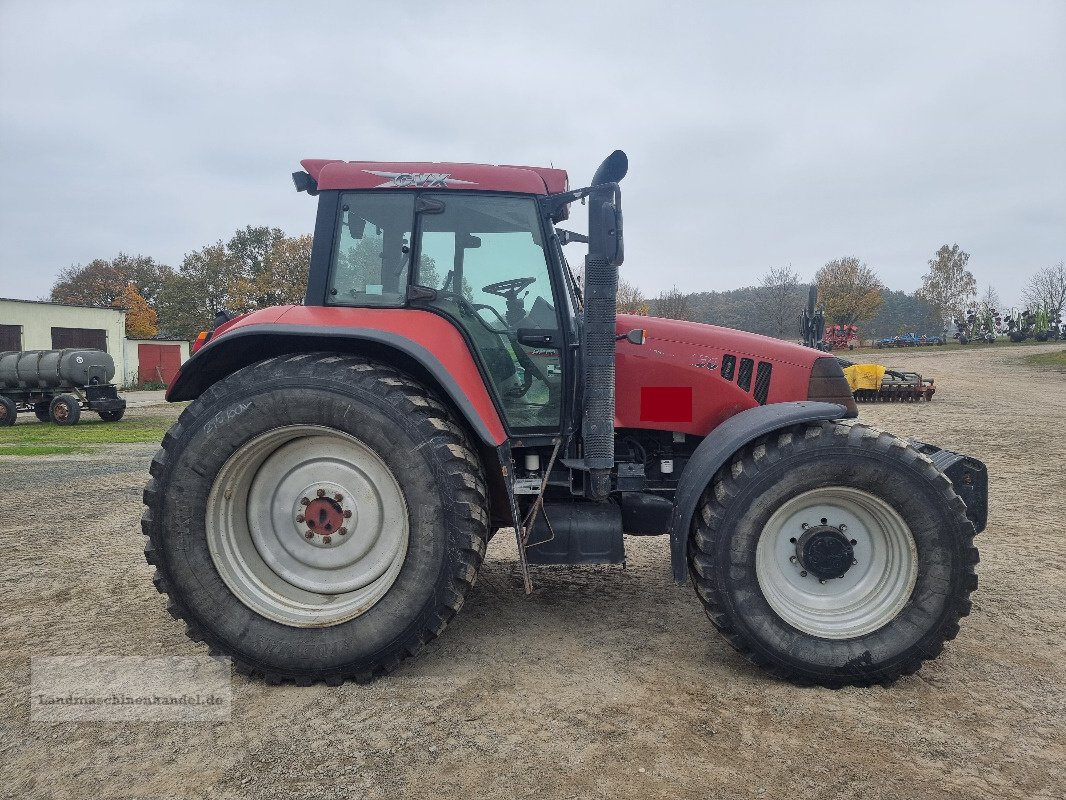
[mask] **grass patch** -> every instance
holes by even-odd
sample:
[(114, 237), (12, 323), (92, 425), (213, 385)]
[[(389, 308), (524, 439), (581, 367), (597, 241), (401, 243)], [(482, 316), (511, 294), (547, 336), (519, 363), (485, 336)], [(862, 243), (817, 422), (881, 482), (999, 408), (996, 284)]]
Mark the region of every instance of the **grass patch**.
[(1066, 368), (1066, 350), (1048, 352), (1026, 355), (1023, 360), (1030, 365)]
[[(93, 445), (145, 443), (159, 442), (173, 420), (167, 417), (153, 416), (127, 418), (115, 423), (107, 423), (93, 415), (83, 414), (82, 419), (74, 426), (65, 427), (47, 423), (26, 423), (0, 429), (0, 454), (27, 455), (43, 455), (54, 453), (87, 452)], [(21, 448), (61, 448), (52, 451), (21, 452)]]

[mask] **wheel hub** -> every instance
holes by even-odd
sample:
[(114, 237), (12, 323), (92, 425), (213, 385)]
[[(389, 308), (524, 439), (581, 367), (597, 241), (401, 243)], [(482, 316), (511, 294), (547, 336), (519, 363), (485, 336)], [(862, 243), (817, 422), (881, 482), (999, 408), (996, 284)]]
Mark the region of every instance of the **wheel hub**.
[(301, 494), (293, 509), (294, 525), (298, 534), (314, 546), (330, 548), (338, 546), (344, 542), (350, 530), (354, 530), (357, 522), (356, 507), (350, 497), (346, 497), (337, 486), (323, 484), (309, 487)]
[(808, 528), (798, 539), (795, 545), (796, 557), (803, 568), (821, 581), (833, 578), (842, 578), (854, 562), (854, 548), (849, 538), (837, 527), (826, 525)]

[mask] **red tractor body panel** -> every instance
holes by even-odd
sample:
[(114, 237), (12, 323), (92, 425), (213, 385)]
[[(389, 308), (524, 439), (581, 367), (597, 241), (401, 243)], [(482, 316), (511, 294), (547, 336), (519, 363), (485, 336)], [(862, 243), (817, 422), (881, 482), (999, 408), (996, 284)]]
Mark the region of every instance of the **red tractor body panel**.
[[(617, 330), (620, 335), (637, 328), (646, 329), (647, 339), (642, 347), (619, 341), (616, 360), (616, 428), (642, 428), (675, 431), (704, 436), (732, 415), (761, 404), (756, 397), (756, 380), (760, 363), (767, 363), (770, 377), (763, 403), (773, 403), (807, 400), (812, 365), (823, 353), (768, 337), (705, 324), (629, 315), (617, 315)], [(741, 366), (744, 359), (749, 359), (747, 389), (742, 386)], [(723, 375), (723, 366), (730, 355), (733, 360), (730, 378)]]
[(449, 189), (510, 192), (541, 195), (566, 191), (568, 187), (567, 173), (563, 170), (542, 167), (504, 166), (439, 162), (369, 162), (320, 159), (306, 159), (300, 163), (316, 183), (318, 190), (350, 190), (379, 188), (436, 189)]
[(507, 438), (501, 419), (485, 386), (485, 382), (464, 339), (455, 326), (439, 315), (420, 310), (309, 306), (275, 306), (241, 316), (219, 327), (201, 351), (205, 351), (230, 335), (247, 328), (261, 328), (268, 334), (273, 326), (282, 327), (290, 335), (301, 326), (317, 330), (328, 329), (342, 337), (347, 329), (354, 336), (360, 328), (390, 333), (413, 342), (433, 355), (448, 371), (496, 444), (502, 444)]

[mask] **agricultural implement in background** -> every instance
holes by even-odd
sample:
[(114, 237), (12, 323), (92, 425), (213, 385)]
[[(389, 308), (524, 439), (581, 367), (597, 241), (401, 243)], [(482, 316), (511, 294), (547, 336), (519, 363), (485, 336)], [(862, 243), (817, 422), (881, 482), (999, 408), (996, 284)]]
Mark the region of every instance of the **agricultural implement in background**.
[(1066, 339), (1066, 327), (1063, 323), (1061, 312), (1052, 310), (1045, 305), (1034, 310), (1029, 308), (1022, 311), (1013, 310), (1008, 313), (1006, 320), (1007, 335), (1012, 342), (1020, 342), (1030, 338), (1043, 342), (1051, 340)]
[(913, 333), (899, 335), (892, 337), (886, 337), (876, 341), (875, 346), (879, 349), (897, 347), (913, 347), (945, 344), (944, 338), (939, 336), (933, 336), (925, 335), (919, 336)]
[(952, 320), (955, 330), (953, 336), (960, 344), (965, 345), (971, 342), (986, 343), (994, 343), (998, 335), (1007, 331), (1007, 327), (1001, 314), (994, 307), (971, 304), (962, 318), (957, 317)]
[(877, 364), (855, 364), (845, 359), (838, 358), (856, 400), (860, 402), (868, 402), (931, 401), (936, 389), (934, 379), (924, 377), (919, 373), (886, 368)]
[(113, 422), (122, 419), (127, 402), (118, 395), (116, 386), (111, 381), (115, 374), (114, 361), (108, 353), (98, 350), (64, 349), (44, 351), (14, 351), (0, 352), (0, 427), (15, 424), (17, 414), (33, 412), (39, 420), (66, 426), (77, 424), (83, 410), (97, 412), (103, 421)]
[(827, 346), (826, 350), (841, 350), (845, 349), (852, 350), (860, 343), (858, 326), (851, 324), (835, 324), (827, 326), (824, 336), (824, 341)]

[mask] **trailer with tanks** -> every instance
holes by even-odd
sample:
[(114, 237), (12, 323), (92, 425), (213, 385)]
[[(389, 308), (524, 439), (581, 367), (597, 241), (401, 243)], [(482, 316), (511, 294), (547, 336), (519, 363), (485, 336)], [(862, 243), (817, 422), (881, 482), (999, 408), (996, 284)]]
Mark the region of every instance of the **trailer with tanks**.
[(112, 356), (102, 350), (69, 348), (60, 350), (0, 351), (0, 427), (15, 424), (18, 413), (34, 413), (39, 420), (66, 426), (77, 424), (83, 411), (96, 412), (105, 422), (115, 422), (122, 419), (127, 402), (118, 395), (117, 387), (112, 382), (116, 370)]

